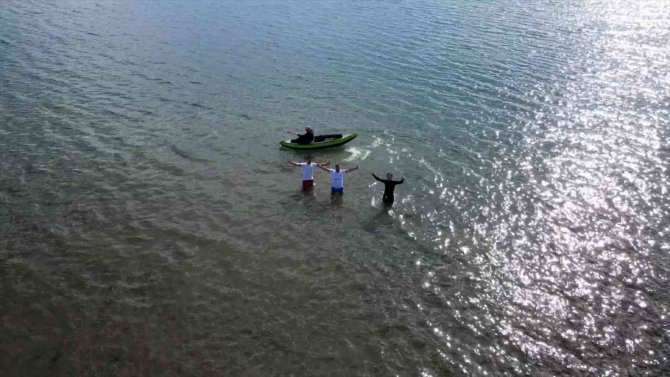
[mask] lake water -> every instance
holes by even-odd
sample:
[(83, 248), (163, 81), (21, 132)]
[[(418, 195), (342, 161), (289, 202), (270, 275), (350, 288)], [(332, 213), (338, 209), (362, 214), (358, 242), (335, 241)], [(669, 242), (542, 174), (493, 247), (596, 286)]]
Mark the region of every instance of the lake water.
[[(153, 1), (7, 0), (0, 2), (0, 373), (4, 376), (544, 376), (556, 375), (657, 376), (670, 374), (670, 195), (670, 5), (669, 1), (339, 0)], [(307, 155), (280, 148), (278, 141), (308, 125), (323, 133), (356, 131), (360, 136), (344, 147), (316, 153), (315, 160), (361, 167), (347, 177), (344, 196), (332, 201), (327, 173), (317, 171), (314, 195), (300, 193), (301, 173), (286, 160), (303, 160)], [(382, 187), (370, 177), (388, 172), (407, 180), (396, 189), (396, 203), (390, 211), (381, 206)]]

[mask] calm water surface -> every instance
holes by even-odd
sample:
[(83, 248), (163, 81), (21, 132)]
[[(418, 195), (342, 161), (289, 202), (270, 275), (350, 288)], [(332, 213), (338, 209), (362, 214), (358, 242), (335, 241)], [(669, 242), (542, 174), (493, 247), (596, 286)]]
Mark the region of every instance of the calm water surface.
[[(250, 0), (246, 1), (8, 0), (0, 2), (0, 373), (4, 376), (300, 376), (506, 376), (529, 375), (659, 376), (670, 374), (670, 170), (670, 1), (450, 1)], [(327, 175), (319, 171), (314, 196), (300, 193), (300, 172), (285, 162), (306, 157), (278, 146), (287, 129), (300, 130), (309, 125), (323, 132), (356, 130), (360, 137), (344, 148), (319, 153), (315, 158), (362, 168), (348, 177), (343, 200), (331, 201)], [(381, 188), (368, 174), (388, 172), (407, 177), (390, 212), (381, 207)]]

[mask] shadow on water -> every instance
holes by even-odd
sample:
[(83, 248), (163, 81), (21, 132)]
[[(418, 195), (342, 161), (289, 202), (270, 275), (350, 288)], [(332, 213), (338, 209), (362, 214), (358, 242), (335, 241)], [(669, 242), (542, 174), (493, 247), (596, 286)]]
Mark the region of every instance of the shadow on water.
[(341, 193), (331, 193), (330, 197), (330, 201), (331, 205), (335, 208), (341, 208), (343, 203), (343, 194)]
[(300, 189), (296, 189), (290, 196), (291, 201), (297, 203), (303, 203), (307, 205), (316, 201), (316, 197), (314, 193), (314, 189), (306, 189), (308, 190)]
[(362, 229), (369, 233), (379, 235), (383, 234), (385, 229), (394, 226), (395, 220), (392, 214), (392, 206), (384, 204), (378, 210), (375, 215), (362, 225)]

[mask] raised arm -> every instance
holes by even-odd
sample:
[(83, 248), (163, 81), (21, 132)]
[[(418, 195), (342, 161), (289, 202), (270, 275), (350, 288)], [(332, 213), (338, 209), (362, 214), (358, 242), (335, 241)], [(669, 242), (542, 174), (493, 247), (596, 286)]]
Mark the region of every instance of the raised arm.
[(294, 135), (298, 135), (299, 137), (299, 134), (295, 132), (291, 131), (287, 131), (287, 133)]
[(378, 181), (382, 182), (383, 180), (377, 176), (373, 173), (370, 174)]
[(326, 162), (324, 163), (320, 163), (317, 165), (322, 166), (329, 166), (330, 164), (330, 162)]
[(356, 167), (349, 169), (344, 170), (346, 174), (347, 173), (352, 172), (358, 169), (359, 168), (358, 165)]
[(404, 182), (405, 178), (403, 177), (400, 181), (396, 181), (397, 184), (402, 184)]
[(331, 169), (325, 167), (320, 164), (316, 166), (320, 167), (319, 168), (325, 171), (331, 172), (330, 171)]
[(297, 162), (289, 160), (288, 162), (293, 165), (296, 166), (301, 166), (301, 164)]

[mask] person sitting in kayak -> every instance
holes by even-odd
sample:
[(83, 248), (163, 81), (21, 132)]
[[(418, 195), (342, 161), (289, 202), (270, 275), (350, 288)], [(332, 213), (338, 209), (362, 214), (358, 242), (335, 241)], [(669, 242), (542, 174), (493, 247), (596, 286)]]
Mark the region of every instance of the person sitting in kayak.
[(315, 137), (313, 129), (307, 126), (305, 130), (307, 132), (304, 134), (300, 134), (290, 131), (288, 131), (288, 133), (299, 136), (297, 138), (290, 141), (291, 143), (304, 144), (309, 144), (313, 142)]
[(358, 169), (358, 166), (350, 169), (340, 169), (339, 164), (336, 164), (335, 169), (326, 168), (322, 166), (319, 166), (322, 170), (330, 172), (332, 180), (332, 185), (331, 194), (339, 193), (343, 193), (344, 183), (344, 174), (348, 173)]
[(291, 164), (295, 166), (301, 166), (303, 174), (302, 189), (304, 190), (308, 190), (312, 189), (314, 184), (313, 177), (314, 166), (327, 166), (331, 163), (328, 162), (324, 163), (318, 163), (312, 162), (312, 158), (310, 155), (306, 160), (306, 162), (299, 163), (294, 161), (287, 161)]
[(372, 172), (372, 176), (378, 181), (383, 183), (385, 187), (383, 197), (383, 203), (388, 205), (392, 205), (394, 201), (394, 192), (395, 186), (404, 182), (404, 177), (399, 181), (393, 181), (393, 174), (389, 173), (386, 174), (387, 179), (382, 179), (377, 176)]

